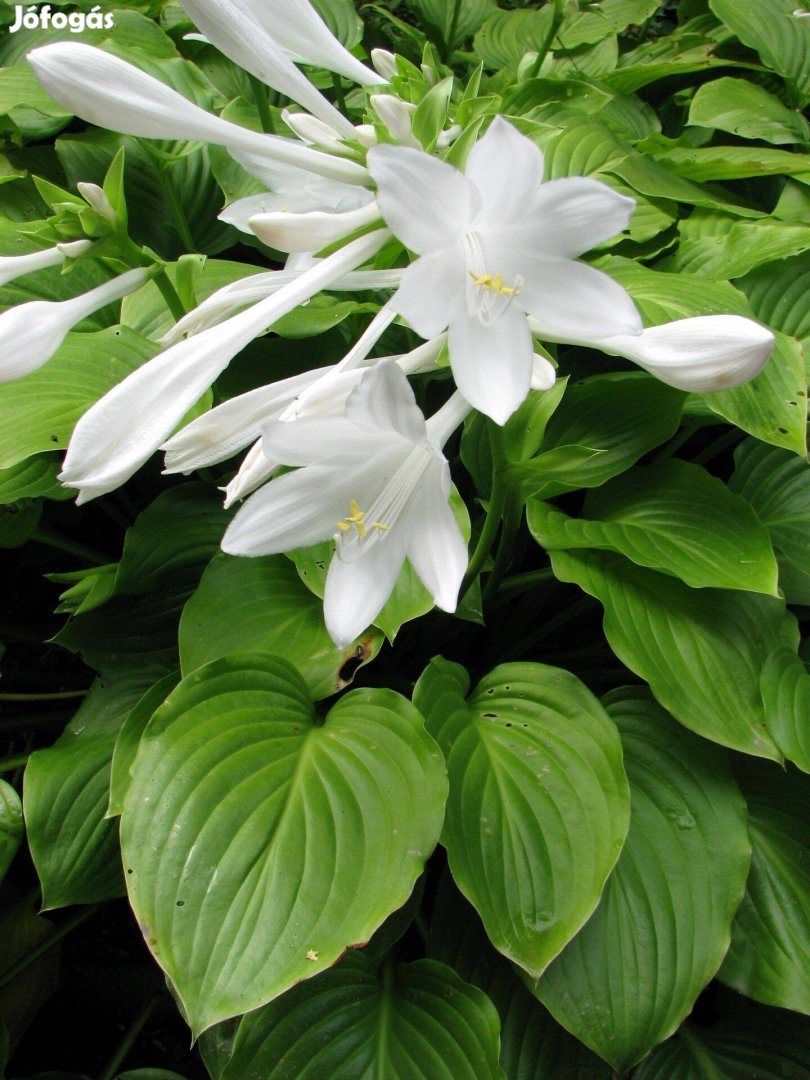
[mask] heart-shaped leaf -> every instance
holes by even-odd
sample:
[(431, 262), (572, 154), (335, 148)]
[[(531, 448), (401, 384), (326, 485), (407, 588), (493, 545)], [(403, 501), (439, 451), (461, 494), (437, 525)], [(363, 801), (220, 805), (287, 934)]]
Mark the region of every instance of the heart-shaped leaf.
[(295, 984), (330, 966), (348, 946), (366, 941), (386, 916), (404, 903), (440, 833), (447, 784), (443, 762), (416, 709), (400, 696), (390, 691), (356, 691), (339, 700), (321, 722), (299, 673), (287, 662), (264, 653), (246, 651), (214, 662), (188, 676), (155, 714), (140, 745), (122, 815), (122, 845), (131, 901), (151, 949), (171, 980), (195, 1032), (265, 1004)]

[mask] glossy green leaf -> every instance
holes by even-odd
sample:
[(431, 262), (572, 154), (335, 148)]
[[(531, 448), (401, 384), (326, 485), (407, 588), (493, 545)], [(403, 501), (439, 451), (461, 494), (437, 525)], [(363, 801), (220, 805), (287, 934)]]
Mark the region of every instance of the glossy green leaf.
[(377, 1076), (392, 1080), (506, 1080), (498, 1064), (499, 1021), (493, 1005), (481, 991), (463, 982), (452, 969), (434, 960), (420, 960), (410, 964), (386, 965), (380, 974), (363, 955), (349, 954), (335, 967), (291, 989), (285, 996), (243, 1018), (236, 1033), (232, 1057), (217, 1080), (242, 1080), (249, 1076), (260, 1076), (265, 1080), (371, 1080)]
[(163, 703), (180, 680), (180, 671), (165, 676), (148, 689), (129, 712), (116, 737), (112, 754), (109, 790), (109, 802), (106, 817), (114, 817), (122, 814), (124, 801), (130, 782), (130, 770), (135, 758), (141, 739), (152, 716)]
[[(544, 478), (542, 461), (538, 466), (532, 458), (521, 467), (520, 477), (526, 485), (526, 492), (545, 498), (581, 487), (596, 487), (627, 469), (646, 453), (667, 440), (677, 431), (685, 395), (643, 373), (617, 372), (591, 377), (569, 384), (562, 402), (548, 423), (541, 449), (544, 453), (560, 447), (580, 446), (601, 452), (581, 461), (572, 484)], [(614, 406), (618, 399), (624, 404), (620, 410)]]
[(24, 833), (24, 827), (21, 801), (15, 789), (4, 780), (0, 778), (0, 882), (3, 879), (22, 841)]
[(754, 177), (810, 174), (810, 154), (795, 154), (788, 151), (761, 147), (735, 146), (685, 147), (677, 146), (656, 153), (655, 158), (682, 177), (696, 181), (721, 181)]
[(462, 0), (457, 4), (452, 0), (411, 0), (411, 6), (418, 14), (430, 30), (434, 31), (449, 52), (475, 33), (486, 19), (496, 8), (495, 0)]
[(753, 856), (746, 894), (734, 920), (730, 949), (718, 977), (746, 996), (762, 1002), (806, 1013), (810, 1013), (810, 924), (806, 916), (810, 906), (810, 779), (791, 769), (786, 772), (766, 763), (747, 760), (738, 762), (734, 768), (748, 805)]
[(786, 451), (748, 439), (735, 449), (735, 470), (729, 482), (731, 489), (744, 497), (754, 510), (771, 535), (780, 569), (779, 578), (780, 587), (789, 603), (810, 604), (810, 548), (807, 543), (810, 526), (810, 467), (806, 461)]
[(606, 36), (623, 30), (631, 25), (640, 25), (660, 7), (660, 0), (603, 0), (598, 8), (569, 17), (565, 22), (559, 34), (559, 40), (566, 48), (574, 48), (582, 44), (598, 42)]
[(350, 49), (357, 45), (361, 41), (363, 34), (363, 24), (357, 13), (355, 6), (351, 0), (313, 0), (313, 5), (324, 20), (335, 37), (345, 46)]
[(558, 1024), (539, 1001), (531, 995), (511, 964), (492, 948), (477, 914), (455, 887), (449, 872), (444, 871), (439, 881), (432, 911), (428, 952), (430, 956), (450, 966), (464, 979), (484, 991), (496, 1007), (501, 1018), (501, 1044), (500, 1061), (508, 1080), (609, 1080), (612, 1074), (608, 1066)]
[(109, 792), (110, 765), (118, 729), (156, 675), (148, 670), (112, 677), (100, 677), (61, 737), (52, 747), (34, 752), (25, 770), (24, 805), (29, 844), (42, 889), (44, 910), (80, 903), (91, 903), (123, 894), (124, 889), (121, 872), (117, 822), (106, 819)]
[(681, 723), (706, 738), (753, 755), (781, 760), (781, 755), (766, 727), (766, 714), (759, 683), (761, 669), (768, 656), (780, 646), (796, 647), (796, 626), (778, 599), (755, 594), (709, 589), (694, 590), (672, 578), (638, 566), (611, 552), (551, 552), (552, 565), (559, 580), (574, 582), (601, 602), (605, 609), (604, 630), (611, 648), (625, 665), (648, 682), (658, 701)]
[(56, 477), (61, 467), (59, 459), (54, 455), (41, 454), (27, 459), (7, 469), (0, 470), (0, 504), (8, 504), (23, 498), (46, 498), (57, 501), (63, 501), (72, 498), (72, 490), (62, 486)]
[(810, 126), (799, 111), (787, 108), (779, 99), (756, 84), (739, 78), (725, 77), (700, 86), (690, 104), (688, 124), (717, 129), (747, 138), (758, 139), (774, 144), (787, 144), (810, 140)]
[(752, 309), (757, 318), (773, 328), (798, 339), (810, 346), (810, 306), (807, 302), (807, 294), (810, 289), (810, 251), (795, 257), (770, 263), (753, 271), (736, 283), (746, 294)]
[[(683, 273), (723, 280), (740, 278), (762, 265), (802, 253), (810, 247), (810, 228), (806, 224), (781, 221), (754, 221), (697, 210), (681, 227), (682, 239), (674, 255), (661, 264), (661, 268)], [(694, 227), (699, 220), (701, 227)]]
[(738, 1010), (738, 1014), (716, 1025), (705, 1027), (688, 1023), (670, 1040), (654, 1051), (635, 1071), (633, 1080), (806, 1080), (810, 1075), (810, 1025), (805, 1018), (779, 1010), (752, 1007)]
[(735, 589), (777, 595), (777, 566), (768, 534), (748, 504), (698, 465), (676, 460), (665, 460), (650, 466), (634, 468), (586, 495), (581, 518), (571, 517), (550, 505), (533, 499), (528, 505), (527, 522), (537, 542), (547, 549), (595, 548), (620, 553), (636, 563), (681, 579), (693, 588), (709, 587)]
[(800, 99), (799, 104), (805, 103), (810, 97), (810, 29), (807, 19), (796, 18), (797, 5), (791, 0), (710, 0), (710, 8), (744, 44), (758, 53), (765, 66), (779, 73), (793, 85)]
[(630, 154), (630, 147), (622, 143), (606, 124), (595, 118), (584, 118), (578, 122), (569, 122), (562, 130), (549, 132), (540, 139), (545, 158), (544, 167), (544, 179), (549, 180), (566, 177), (606, 172), (617, 167)]
[(469, 678), (463, 668), (437, 657), (420, 677), (413, 698), (447, 759), (450, 790), (442, 839), (455, 881), (480, 914), (492, 945), (536, 979), (593, 912), (605, 881), (617, 859), (628, 826), (629, 800), (617, 732), (596, 700), (577, 678), (561, 669), (535, 664), (508, 664), (497, 667), (482, 680), (468, 698)]
[(439, 836), (447, 783), (440, 753), (424, 731), (420, 715), (406, 700), (389, 691), (354, 691), (342, 699), (319, 721), (301, 676), (285, 661), (259, 652), (244, 652), (214, 662), (188, 676), (153, 717), (139, 748), (122, 818), (122, 845), (131, 902), (150, 948), (172, 982), (195, 1034), (229, 1017), (255, 1009), (334, 963), (349, 945), (366, 941), (387, 915), (403, 904)]
[(489, 15), (475, 36), (474, 49), (487, 68), (498, 70), (515, 60), (519, 60), (526, 52), (539, 50), (551, 26), (552, 9), (545, 8), (541, 10), (529, 10), (507, 11), (500, 9)]
[(324, 626), (322, 602), (304, 584), (291, 561), (281, 555), (258, 558), (239, 558), (220, 553), (212, 560), (205, 572), (198, 588), (184, 609), (179, 632), (181, 667), (185, 675), (209, 662), (239, 650), (259, 649), (287, 659), (297, 667), (313, 697), (317, 699), (331, 695), (351, 683), (357, 669), (375, 657), (382, 643), (382, 634), (372, 628), (345, 649), (337, 649)]
[(54, 357), (42, 368), (18, 380), (0, 385), (0, 407), (4, 420), (0, 433), (0, 468), (8, 468), (31, 456), (49, 450), (65, 450), (77, 419), (99, 398), (158, 351), (155, 345), (124, 327), (88, 334), (71, 333)]
[(760, 678), (760, 689), (765, 704), (768, 727), (784, 756), (806, 773), (810, 773), (810, 730), (806, 720), (810, 712), (810, 677), (802, 660), (795, 651), (788, 648), (782, 648), (774, 651), (766, 660)]
[(535, 991), (559, 1022), (622, 1073), (677, 1028), (721, 963), (729, 943), (732, 918), (743, 893), (750, 860), (745, 805), (722, 750), (707, 745), (673, 721), (642, 689), (629, 688), (611, 693), (604, 703), (620, 730), (633, 807), (627, 839), (594, 915), (541, 978)]

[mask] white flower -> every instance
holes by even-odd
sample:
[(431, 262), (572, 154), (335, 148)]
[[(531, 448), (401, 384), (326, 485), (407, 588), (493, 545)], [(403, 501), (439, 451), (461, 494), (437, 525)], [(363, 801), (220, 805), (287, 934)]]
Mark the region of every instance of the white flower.
[(469, 154), (465, 174), (424, 152), (396, 146), (379, 146), (368, 151), (368, 167), (378, 186), (377, 201), (385, 221), (400, 240), (420, 256), (406, 271), (393, 303), (420, 336), (431, 337), (449, 325), (449, 358), (457, 385), (470, 404), (502, 424), (526, 397), (531, 383), (533, 347), (526, 315), (531, 314), (565, 340), (591, 334), (600, 337), (641, 332), (641, 320), (627, 292), (609, 277), (575, 258), (625, 228), (635, 204), (596, 180), (570, 177), (542, 184), (543, 156), (538, 147), (499, 116)]
[(340, 240), (362, 228), (373, 225), (380, 221), (380, 212), (374, 201), (353, 210), (334, 212), (315, 210), (298, 213), (282, 210), (266, 211), (255, 214), (247, 220), (249, 227), (258, 238), (271, 247), (284, 252), (314, 252)]
[(453, 612), (467, 563), (466, 546), (449, 504), (450, 486), (449, 467), (436, 441), (432, 440), (404, 375), (393, 363), (377, 363), (348, 398), (345, 416), (301, 419), (293, 423), (274, 422), (266, 430), (264, 444), (268, 457), (302, 468), (273, 480), (249, 499), (235, 517), (221, 542), (224, 550), (237, 555), (259, 555), (283, 552), (336, 537), (336, 550), (327, 575), (324, 598), (324, 615), (329, 634), (343, 648), (371, 623), (390, 596), (406, 557), (440, 608)]
[(17, 379), (44, 365), (59, 348), (68, 332), (83, 319), (106, 306), (141, 287), (151, 275), (150, 269), (133, 269), (79, 296), (63, 301), (32, 301), (7, 309), (0, 317), (0, 382)]
[(66, 257), (75, 258), (87, 251), (93, 245), (91, 240), (81, 240), (70, 243), (59, 244), (53, 247), (17, 256), (0, 256), (0, 286), (33, 271), (62, 264)]
[(74, 114), (91, 123), (108, 129), (142, 137), (169, 140), (197, 140), (225, 146), (237, 156), (243, 154), (278, 162), (346, 183), (363, 184), (368, 181), (367, 171), (356, 163), (321, 152), (291, 139), (254, 132), (206, 112), (163, 83), (130, 64), (100, 49), (78, 42), (58, 42), (31, 50), (26, 56), (39, 81), (52, 97)]
[(79, 488), (79, 504), (114, 489), (127, 480), (167, 438), (189, 410), (240, 350), (279, 318), (375, 254), (390, 235), (387, 230), (379, 230), (350, 243), (249, 310), (239, 313), (224, 323), (177, 344), (145, 363), (94, 404), (80, 419), (71, 438), (60, 479), (67, 486)]

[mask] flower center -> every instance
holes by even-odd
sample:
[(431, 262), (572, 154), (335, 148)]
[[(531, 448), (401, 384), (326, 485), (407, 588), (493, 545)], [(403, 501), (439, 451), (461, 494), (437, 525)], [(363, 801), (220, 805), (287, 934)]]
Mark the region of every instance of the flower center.
[(520, 291), (523, 280), (520, 276), (516, 276), (512, 284), (507, 284), (500, 272), (490, 273), (486, 268), (484, 251), (478, 234), (472, 230), (464, 235), (464, 244), (469, 278), (466, 296), (468, 313), (485, 325), (491, 324), (503, 315)]
[[(366, 517), (366, 512), (362, 511), (356, 500), (352, 499), (350, 502), (350, 513), (344, 520), (337, 522), (337, 528), (344, 534), (351, 531), (352, 525), (354, 525), (361, 539), (365, 539), (368, 534), (368, 528), (364, 521)], [(390, 526), (377, 521), (370, 522), (371, 527), (383, 531), (388, 531)]]

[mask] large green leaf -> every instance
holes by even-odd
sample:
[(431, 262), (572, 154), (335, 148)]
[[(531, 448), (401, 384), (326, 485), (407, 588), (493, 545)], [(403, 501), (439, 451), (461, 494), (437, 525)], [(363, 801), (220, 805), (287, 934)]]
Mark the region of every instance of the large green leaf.
[(798, 339), (810, 347), (810, 306), (807, 302), (807, 296), (810, 289), (810, 251), (798, 256), (761, 266), (736, 283), (746, 294), (755, 316), (773, 328)]
[(15, 789), (4, 780), (0, 779), (0, 883), (5, 875), (22, 841), (24, 830), (21, 801)]
[(433, 660), (417, 683), (414, 700), (426, 718), (427, 727), (445, 753), (451, 783), (442, 839), (454, 878), (479, 913), (494, 946), (536, 979), (593, 912), (607, 877), (618, 858), (629, 820), (629, 796), (621, 762), (621, 747), (615, 728), (591, 693), (569, 672), (537, 664), (507, 664), (496, 668), (480, 682), (468, 699), (469, 678), (462, 667), (439, 658)]
[(557, 1020), (621, 1072), (644, 1057), (652, 1047), (671, 1034), (691, 1010), (697, 996), (719, 967), (730, 940), (732, 918), (744, 891), (751, 850), (747, 832), (745, 805), (721, 749), (709, 746), (675, 723), (643, 690), (627, 688), (613, 693), (604, 701), (621, 734), (632, 803), (630, 829), (619, 859), (594, 915), (541, 978), (535, 991)]
[(124, 327), (88, 334), (71, 333), (51, 360), (42, 368), (18, 380), (0, 385), (0, 411), (4, 417), (0, 435), (0, 468), (7, 468), (35, 454), (48, 450), (65, 449), (77, 420), (100, 397), (156, 353), (156, 345)]
[(155, 676), (149, 669), (99, 678), (61, 737), (52, 747), (34, 752), (25, 770), (24, 807), (30, 849), (41, 884), (45, 910), (77, 903), (89, 903), (120, 895), (124, 890), (121, 873), (117, 823), (106, 818), (109, 790), (110, 766), (117, 730)]
[(810, 27), (807, 19), (796, 17), (797, 5), (791, 0), (710, 0), (710, 8), (744, 44), (758, 52), (765, 66), (781, 74), (796, 90), (799, 105), (806, 103), (810, 96)]
[(462, 978), (483, 990), (495, 1005), (501, 1018), (501, 1045), (500, 1062), (509, 1080), (610, 1080), (611, 1070), (582, 1044), (557, 1024), (542, 1004), (532, 996), (509, 962), (492, 948), (477, 914), (454, 886), (449, 873), (445, 871), (440, 878), (432, 911), (428, 952), (430, 956), (452, 967)]
[(106, 817), (114, 817), (122, 814), (124, 801), (130, 782), (130, 770), (135, 758), (143, 734), (157, 708), (163, 704), (170, 693), (180, 681), (180, 671), (174, 671), (156, 681), (142, 696), (127, 715), (116, 737), (112, 754), (109, 790), (109, 803), (106, 813)]
[[(546, 476), (546, 460), (543, 455), (511, 468), (511, 474), (524, 483), (526, 493), (545, 498), (581, 487), (596, 487), (627, 469), (646, 453), (667, 440), (677, 431), (685, 395), (643, 373), (618, 372), (586, 378), (569, 385), (561, 403), (548, 423), (541, 449), (543, 453), (563, 447), (579, 446), (602, 452), (583, 458), (568, 483)], [(615, 407), (618, 401), (622, 402), (622, 408)]]
[(810, 126), (799, 111), (787, 108), (779, 99), (756, 84), (742, 79), (725, 77), (700, 86), (690, 104), (688, 123), (694, 125), (718, 129), (747, 138), (758, 139), (774, 144), (788, 144), (810, 140)]
[(23, 498), (47, 498), (57, 501), (63, 501), (72, 497), (73, 491), (62, 486), (56, 477), (60, 469), (60, 461), (54, 454), (42, 454), (26, 459), (7, 469), (0, 470), (0, 504), (9, 504)]
[(547, 549), (595, 548), (619, 552), (638, 564), (675, 576), (694, 588), (709, 587), (736, 589), (777, 595), (777, 567), (768, 533), (745, 501), (729, 491), (723, 483), (698, 466), (678, 460), (666, 460), (651, 466), (631, 469), (586, 496), (582, 518), (574, 518), (545, 503), (533, 499), (528, 505), (528, 525), (537, 542)]
[(358, 668), (375, 657), (382, 643), (382, 634), (372, 628), (345, 649), (337, 649), (324, 626), (322, 602), (303, 583), (292, 562), (281, 555), (258, 558), (241, 558), (219, 554), (210, 563), (195, 593), (188, 602), (181, 618), (179, 636), (181, 667), (185, 675), (209, 662), (239, 650), (258, 649), (283, 657), (296, 665), (314, 699), (330, 696), (349, 684)]
[(449, 52), (475, 33), (487, 17), (496, 10), (496, 0), (461, 0), (457, 3), (453, 0), (411, 0), (411, 6), (421, 17), (429, 29), (433, 31)]
[(511, 62), (520, 59), (527, 51), (539, 50), (550, 29), (552, 13), (550, 8), (540, 10), (496, 11), (487, 18), (476, 35), (474, 45), (476, 53), (488, 68), (499, 70)]
[(174, 987), (196, 1034), (219, 1021), (256, 1008), (332, 964), (349, 945), (366, 941), (387, 915), (403, 904), (439, 836), (447, 787), (441, 755), (424, 730), (420, 715), (406, 700), (389, 691), (355, 691), (340, 700), (321, 721), (299, 674), (285, 661), (259, 652), (244, 652), (214, 662), (188, 676), (154, 715), (138, 750), (122, 819), (122, 842), (130, 899), (149, 945)]
[(657, 699), (677, 720), (706, 738), (750, 754), (780, 760), (781, 755), (766, 726), (766, 712), (760, 691), (760, 672), (768, 656), (779, 647), (796, 647), (795, 624), (778, 599), (757, 594), (708, 589), (694, 590), (672, 578), (638, 566), (611, 552), (551, 552), (553, 570), (560, 580), (575, 582), (605, 605), (605, 636), (619, 659), (648, 682)]
[(797, 154), (782, 150), (749, 146), (718, 146), (700, 147), (677, 146), (658, 151), (655, 159), (664, 164), (682, 177), (696, 181), (712, 181), (742, 179), (754, 177), (794, 175), (804, 176), (810, 174), (810, 155)]
[(790, 769), (786, 773), (769, 764), (748, 759), (738, 763), (735, 770), (748, 805), (753, 854), (746, 894), (733, 922), (731, 946), (718, 978), (742, 993), (761, 1002), (810, 1013), (810, 923), (806, 917), (810, 904), (810, 778)]
[(807, 1080), (810, 1075), (810, 1023), (804, 1018), (775, 1009), (755, 1008), (740, 1008), (737, 1015), (716, 1025), (706, 1027), (688, 1023), (670, 1040), (654, 1051), (634, 1072), (633, 1080)]
[(780, 569), (780, 585), (789, 603), (810, 604), (810, 547), (807, 540), (810, 527), (810, 468), (807, 461), (783, 450), (764, 445), (754, 440), (746, 440), (735, 449), (735, 468), (729, 486), (748, 501), (771, 535)]
[(801, 223), (771, 220), (749, 220), (698, 210), (680, 226), (682, 239), (675, 253), (661, 264), (659, 268), (715, 279), (728, 280), (742, 277), (760, 266), (805, 252), (810, 246), (810, 227)]
[(291, 989), (287, 994), (241, 1019), (234, 1042), (232, 1056), (216, 1080), (241, 1080), (255, 1076), (267, 1080), (412, 1080), (506, 1080), (498, 1063), (499, 1027), (497, 1013), (484, 992), (462, 981), (452, 969), (432, 959), (408, 964), (386, 964), (381, 973), (361, 954), (349, 954), (335, 967)]

